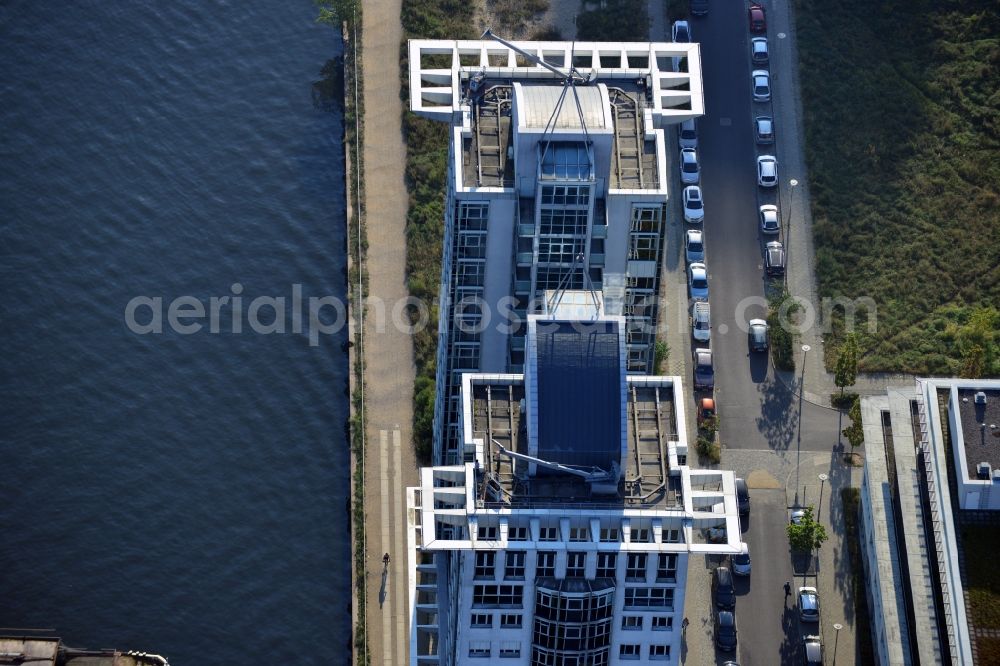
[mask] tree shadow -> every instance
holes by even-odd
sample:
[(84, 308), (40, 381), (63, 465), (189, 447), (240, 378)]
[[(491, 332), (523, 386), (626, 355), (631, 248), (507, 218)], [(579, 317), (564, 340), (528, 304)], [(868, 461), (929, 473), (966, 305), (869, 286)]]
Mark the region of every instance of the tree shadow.
[(761, 412), (755, 421), (758, 429), (768, 441), (773, 450), (787, 450), (792, 449), (797, 437), (799, 409), (797, 396), (781, 381), (772, 376), (757, 385), (758, 392), (761, 396)]

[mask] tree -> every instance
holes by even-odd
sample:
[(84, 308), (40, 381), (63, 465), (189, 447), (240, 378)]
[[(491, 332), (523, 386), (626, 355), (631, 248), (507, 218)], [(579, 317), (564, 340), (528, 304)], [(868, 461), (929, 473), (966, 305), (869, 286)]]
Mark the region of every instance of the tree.
[(793, 550), (808, 552), (819, 547), (829, 538), (825, 527), (813, 519), (813, 506), (806, 508), (804, 514), (799, 522), (788, 525), (787, 532), (790, 544)]
[(835, 374), (835, 383), (841, 390), (841, 395), (843, 395), (845, 387), (854, 385), (856, 381), (858, 366), (858, 346), (856, 334), (852, 332), (847, 334), (843, 343), (840, 349), (840, 353), (837, 360)]
[(856, 396), (849, 411), (849, 417), (851, 420), (851, 425), (844, 429), (842, 433), (847, 439), (851, 446), (851, 452), (852, 458), (855, 447), (863, 445), (864, 439), (864, 434), (860, 404), (860, 399)]
[(315, 0), (319, 11), (316, 21), (339, 28), (342, 22), (354, 20), (355, 13), (358, 7), (358, 0)]
[(979, 378), (983, 376), (985, 367), (985, 353), (983, 347), (977, 344), (972, 344), (966, 351), (963, 356), (961, 369), (958, 375), (963, 378)]

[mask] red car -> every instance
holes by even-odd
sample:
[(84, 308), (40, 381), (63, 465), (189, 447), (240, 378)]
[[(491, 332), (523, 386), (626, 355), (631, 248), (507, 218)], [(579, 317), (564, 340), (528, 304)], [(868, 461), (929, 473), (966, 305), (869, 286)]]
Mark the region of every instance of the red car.
[(759, 3), (752, 2), (749, 7), (748, 13), (749, 23), (749, 29), (751, 33), (758, 34), (766, 34), (766, 24), (765, 11), (763, 5)]

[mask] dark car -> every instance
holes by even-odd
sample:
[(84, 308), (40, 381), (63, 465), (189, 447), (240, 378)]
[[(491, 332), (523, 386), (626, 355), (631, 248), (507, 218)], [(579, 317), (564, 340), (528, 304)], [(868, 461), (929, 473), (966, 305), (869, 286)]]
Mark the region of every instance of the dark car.
[(716, 614), (715, 623), (715, 640), (717, 647), (721, 650), (729, 652), (735, 651), (737, 646), (737, 630), (735, 614), (730, 611), (721, 611)]
[(727, 567), (717, 567), (713, 572), (712, 584), (711, 586), (713, 598), (716, 606), (724, 610), (735, 610), (736, 596), (731, 570)]
[(735, 481), (737, 502), (739, 513), (742, 515), (747, 515), (750, 511), (750, 495), (746, 481), (742, 478), (736, 478)]
[(785, 273), (785, 253), (781, 241), (771, 241), (767, 243), (765, 250), (765, 272), (768, 277), (782, 277)]
[(773, 117), (763, 115), (755, 117), (755, 135), (756, 143), (762, 145), (774, 144), (774, 126)]
[(748, 11), (749, 29), (752, 34), (762, 34), (766, 33), (766, 20), (764, 6), (756, 2), (751, 2)]
[(695, 16), (703, 16), (708, 14), (709, 10), (709, 0), (690, 0), (689, 6), (690, 8), (690, 13)]
[(751, 319), (749, 323), (748, 339), (750, 350), (754, 352), (762, 352), (767, 351), (769, 344), (768, 325), (766, 321), (762, 319)]
[(714, 387), (714, 371), (711, 350), (706, 348), (696, 348), (694, 354), (695, 359), (694, 380), (694, 386), (695, 390), (712, 390)]

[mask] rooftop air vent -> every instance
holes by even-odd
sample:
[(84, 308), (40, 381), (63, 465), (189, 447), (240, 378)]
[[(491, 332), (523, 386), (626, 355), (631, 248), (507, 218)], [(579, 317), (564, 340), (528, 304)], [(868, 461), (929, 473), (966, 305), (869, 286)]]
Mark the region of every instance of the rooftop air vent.
[(986, 394), (984, 391), (980, 391), (975, 394), (975, 404), (980, 405), (986, 405)]
[(982, 480), (989, 480), (991, 477), (991, 465), (987, 462), (982, 462), (977, 465), (977, 479)]

